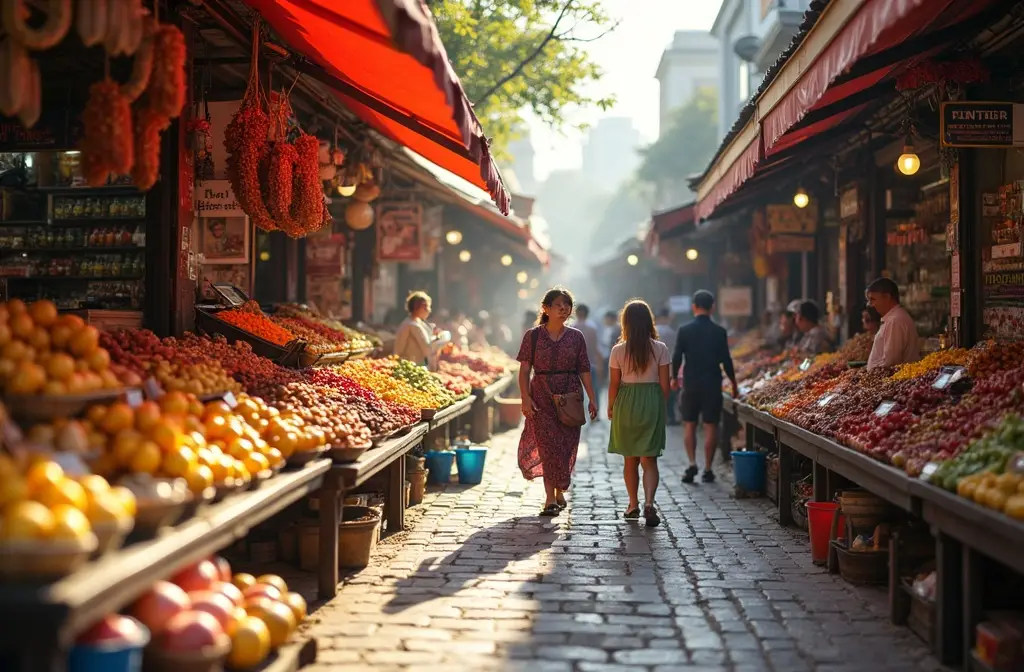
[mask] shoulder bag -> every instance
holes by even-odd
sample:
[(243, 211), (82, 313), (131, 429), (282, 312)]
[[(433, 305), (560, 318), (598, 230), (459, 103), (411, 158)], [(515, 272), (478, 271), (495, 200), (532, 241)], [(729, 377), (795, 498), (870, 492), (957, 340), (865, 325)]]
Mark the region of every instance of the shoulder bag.
[[(534, 370), (535, 375), (540, 376), (545, 389), (552, 400), (559, 420), (562, 424), (568, 427), (581, 427), (586, 424), (586, 417), (582, 394), (579, 390), (564, 394), (552, 394), (547, 381), (547, 376), (560, 374), (571, 375), (578, 375), (578, 371), (556, 371), (542, 372), (535, 369)], [(535, 362), (536, 349), (541, 327), (535, 327), (532, 334), (531, 365)]]

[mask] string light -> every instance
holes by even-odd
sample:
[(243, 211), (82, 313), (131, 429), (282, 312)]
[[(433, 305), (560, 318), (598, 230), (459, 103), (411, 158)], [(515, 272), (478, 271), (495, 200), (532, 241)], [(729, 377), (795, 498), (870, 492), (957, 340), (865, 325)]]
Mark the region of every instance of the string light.
[(630, 266), (634, 266), (638, 265), (639, 261), (639, 257), (634, 254), (630, 254), (626, 260)]
[(463, 239), (461, 232), (457, 230), (451, 230), (446, 233), (445, 240), (451, 245), (457, 245), (461, 243)]
[(793, 202), (796, 207), (801, 208), (805, 208), (809, 203), (809, 196), (806, 191), (801, 187), (797, 189), (797, 190), (793, 197)]
[(688, 260), (693, 261), (698, 259), (699, 254), (698, 250), (694, 249), (695, 248), (691, 248), (686, 251), (685, 255)]
[(511, 266), (513, 262), (513, 259), (511, 255), (505, 254), (500, 259), (502, 265), (506, 267)]
[(516, 278), (519, 284), (525, 284), (528, 280), (528, 275), (526, 271), (521, 271), (517, 273)]
[(461, 250), (459, 253), (459, 257), (460, 261), (464, 262), (469, 262), (472, 256), (470, 250)]

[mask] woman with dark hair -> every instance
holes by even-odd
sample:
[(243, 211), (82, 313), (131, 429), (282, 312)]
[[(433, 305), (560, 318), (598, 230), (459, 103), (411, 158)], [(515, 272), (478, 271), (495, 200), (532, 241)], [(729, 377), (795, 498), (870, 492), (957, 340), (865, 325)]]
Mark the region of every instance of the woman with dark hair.
[(640, 514), (638, 499), (641, 465), (643, 469), (645, 501), (644, 514), (646, 526), (655, 527), (661, 522), (654, 505), (654, 498), (659, 482), (658, 458), (664, 451), (666, 439), (666, 400), (670, 393), (670, 375), (671, 355), (667, 346), (659, 340), (651, 309), (646, 302), (636, 299), (626, 304), (621, 314), (621, 338), (611, 351), (608, 414), (611, 424), (608, 452), (625, 456), (624, 477), (629, 499), (625, 515), (626, 519), (638, 519)]
[(523, 413), (526, 419), (519, 446), (518, 464), (526, 480), (543, 477), (546, 497), (541, 516), (554, 517), (567, 506), (564, 493), (570, 486), (582, 428), (568, 426), (559, 419), (552, 396), (580, 392), (581, 385), (587, 391), (589, 419), (594, 420), (597, 415), (591, 370), (584, 335), (578, 330), (565, 326), (575, 307), (573, 296), (564, 288), (557, 287), (545, 293), (536, 327), (526, 330), (517, 358), (521, 365), (519, 376)]
[(862, 310), (861, 317), (863, 328), (873, 338), (878, 332), (881, 326), (881, 317), (878, 311), (869, 305)]

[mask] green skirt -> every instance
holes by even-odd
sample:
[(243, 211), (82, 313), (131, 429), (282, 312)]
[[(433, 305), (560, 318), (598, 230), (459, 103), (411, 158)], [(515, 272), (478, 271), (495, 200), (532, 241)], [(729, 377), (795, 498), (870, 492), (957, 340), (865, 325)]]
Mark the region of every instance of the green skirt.
[(608, 452), (631, 457), (660, 457), (663, 453), (666, 441), (666, 401), (659, 383), (632, 383), (620, 385), (614, 404), (609, 439)]

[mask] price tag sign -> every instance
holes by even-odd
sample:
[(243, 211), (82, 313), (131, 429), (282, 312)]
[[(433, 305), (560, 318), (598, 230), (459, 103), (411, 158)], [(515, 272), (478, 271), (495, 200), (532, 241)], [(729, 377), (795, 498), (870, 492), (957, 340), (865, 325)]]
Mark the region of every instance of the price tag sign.
[(805, 372), (811, 367), (812, 363), (812, 359), (807, 358), (800, 364), (799, 369), (800, 371)]
[(818, 408), (823, 408), (830, 404), (838, 395), (837, 393), (827, 393), (818, 399), (817, 404)]
[(875, 417), (884, 417), (888, 415), (896, 406), (896, 402), (888, 400), (880, 403), (874, 412)]
[(144, 382), (143, 387), (145, 394), (149, 399), (156, 400), (163, 396), (164, 393), (158, 381), (154, 378), (149, 378)]
[(229, 408), (234, 409), (237, 405), (237, 401), (234, 394), (229, 391), (223, 396), (223, 401)]
[(933, 462), (929, 462), (923, 467), (919, 478), (926, 481), (930, 481), (932, 477), (937, 471), (939, 467), (939, 463)]
[(142, 390), (137, 388), (128, 389), (125, 394), (126, 402), (132, 409), (137, 409), (143, 402), (145, 398)]
[(940, 370), (935, 380), (932, 385), (933, 389), (946, 390), (949, 386), (963, 378), (965, 371), (964, 367), (956, 366), (943, 366)]

